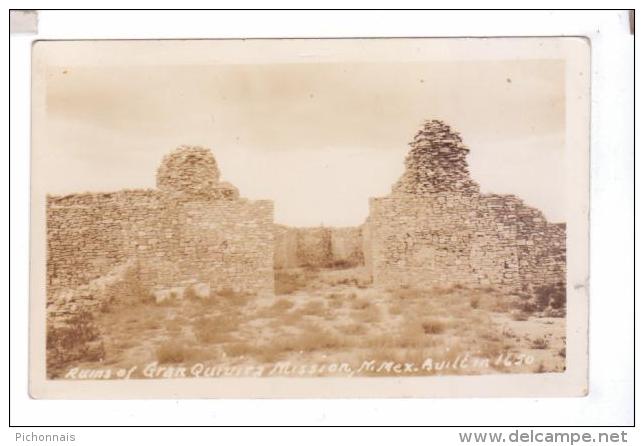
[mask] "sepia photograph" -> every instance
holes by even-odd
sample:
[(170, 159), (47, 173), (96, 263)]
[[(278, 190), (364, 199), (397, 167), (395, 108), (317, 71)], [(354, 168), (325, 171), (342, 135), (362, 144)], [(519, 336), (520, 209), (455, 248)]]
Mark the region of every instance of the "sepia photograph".
[(31, 392), (34, 397), (266, 397), (473, 396), (584, 395), (587, 391), (587, 353), (589, 49), (586, 41), (574, 38), (332, 39), (37, 41), (32, 48), (32, 151)]

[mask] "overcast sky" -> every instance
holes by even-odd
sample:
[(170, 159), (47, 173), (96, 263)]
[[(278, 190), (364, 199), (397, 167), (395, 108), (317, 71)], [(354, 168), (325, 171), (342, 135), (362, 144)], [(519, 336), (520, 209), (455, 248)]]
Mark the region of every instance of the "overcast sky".
[(425, 119), (440, 118), (460, 132), (471, 151), (468, 159), (473, 179), (479, 183), (483, 192), (512, 193), (544, 211), (549, 220), (563, 221), (565, 99), (564, 60), (358, 62), (227, 64), (167, 64), (160, 65), (133, 62), (109, 65), (78, 61), (68, 65), (58, 63), (46, 67), (46, 123), (44, 133), (49, 170), (47, 179), (49, 192), (106, 191), (128, 188), (154, 187), (156, 169), (163, 155), (182, 143), (212, 148), (224, 179), (236, 185), (243, 197), (274, 200), (276, 222), (301, 226), (362, 224), (368, 213), (368, 197), (385, 195), (402, 172), (409, 141)]

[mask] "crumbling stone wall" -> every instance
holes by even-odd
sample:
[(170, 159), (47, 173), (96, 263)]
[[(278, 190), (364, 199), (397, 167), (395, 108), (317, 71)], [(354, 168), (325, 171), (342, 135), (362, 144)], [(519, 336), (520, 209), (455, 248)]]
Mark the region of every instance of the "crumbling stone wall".
[(134, 262), (139, 282), (147, 289), (194, 280), (208, 283), (213, 290), (227, 288), (242, 292), (273, 294), (273, 205), (271, 201), (252, 201), (239, 198), (237, 190), (228, 184), (219, 182), (219, 173), (212, 152), (203, 148), (181, 147), (164, 158), (157, 177), (158, 189), (121, 191), (101, 194), (89, 193), (47, 197), (47, 291), (49, 300), (62, 291), (85, 285), (128, 262)]
[(447, 286), (457, 284), (472, 286), (490, 285), (512, 292), (531, 291), (534, 287), (565, 282), (565, 225), (548, 223), (541, 212), (524, 204), (519, 198), (511, 195), (480, 195), (478, 185), (470, 178), (466, 158), (469, 151), (459, 135), (442, 122), (428, 120), (410, 144), (412, 148), (405, 161), (405, 171), (388, 196), (370, 199), (370, 213), (363, 232), (366, 264), (372, 272), (374, 283), (379, 286)]
[(310, 266), (314, 267), (355, 266), (364, 264), (361, 227), (342, 227), (338, 228), (330, 227), (299, 228), (276, 225), (275, 230), (274, 264), (276, 268), (288, 268)]
[(361, 227), (344, 227), (340, 228), (333, 228), (331, 232), (331, 245), (332, 263), (337, 266), (355, 266), (364, 264), (364, 257), (362, 245), (362, 231)]
[(300, 262), (297, 255), (298, 253), (297, 245), (298, 239), (298, 229), (282, 225), (274, 225), (274, 264), (275, 268), (294, 268), (300, 266)]

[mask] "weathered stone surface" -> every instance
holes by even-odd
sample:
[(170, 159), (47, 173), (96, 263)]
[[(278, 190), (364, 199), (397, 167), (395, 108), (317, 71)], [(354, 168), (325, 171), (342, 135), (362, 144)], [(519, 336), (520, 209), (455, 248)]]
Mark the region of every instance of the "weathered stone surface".
[(370, 214), (363, 228), (363, 242), (366, 264), (372, 272), (374, 283), (379, 286), (447, 286), (457, 284), (476, 286), (493, 286), (513, 292), (530, 291), (535, 287), (555, 283), (565, 283), (565, 225), (548, 223), (540, 211), (527, 206), (514, 195), (481, 195), (477, 184), (471, 180), (465, 158), (468, 152), (460, 136), (439, 120), (427, 121), (417, 134), (405, 163), (406, 169), (400, 180), (395, 184), (391, 196), (370, 199)]
[(191, 195), (212, 196), (219, 182), (220, 173), (215, 159), (210, 150), (200, 147), (182, 146), (164, 157), (157, 172), (157, 188), (163, 191), (174, 192)]
[(470, 179), (468, 165), (466, 159), (469, 150), (463, 143), (461, 136), (440, 120), (430, 120), (425, 122), (423, 128), (419, 130), (410, 144), (412, 148), (406, 157), (405, 164), (406, 169), (402, 177), (392, 188), (394, 194), (407, 193), (422, 195), (449, 191), (478, 192), (478, 185)]
[(275, 225), (275, 241), (274, 262), (275, 268), (287, 268), (307, 266), (320, 267), (345, 266), (355, 266), (363, 264), (362, 231), (361, 227), (323, 227), (303, 228), (289, 227), (281, 225)]
[(47, 299), (59, 301), (56, 294), (92, 284), (118, 266), (128, 263), (134, 268), (137, 282), (149, 293), (155, 287), (168, 289), (190, 280), (205, 284), (212, 290), (229, 289), (241, 292), (273, 294), (273, 202), (265, 200), (253, 201), (238, 198), (238, 191), (230, 184), (217, 182), (219, 175), (214, 158), (207, 149), (183, 147), (165, 157), (159, 172), (159, 189), (143, 190), (126, 190), (109, 193), (87, 193), (64, 196), (49, 196), (47, 200)]

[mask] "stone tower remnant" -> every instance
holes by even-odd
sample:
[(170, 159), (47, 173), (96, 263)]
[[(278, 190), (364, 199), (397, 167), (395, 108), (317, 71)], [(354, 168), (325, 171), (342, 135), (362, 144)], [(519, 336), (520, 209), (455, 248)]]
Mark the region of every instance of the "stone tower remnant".
[(164, 157), (157, 173), (157, 189), (125, 190), (107, 193), (86, 193), (47, 197), (47, 300), (55, 300), (59, 293), (86, 287), (98, 279), (121, 269), (126, 264), (135, 268), (136, 279), (145, 291), (157, 287), (171, 287), (192, 282), (206, 283), (211, 290), (230, 289), (240, 292), (272, 294), (274, 285), (273, 266), (273, 202), (266, 200), (253, 201), (241, 198), (235, 186), (220, 181), (219, 169), (211, 151), (205, 148), (182, 146)]
[(431, 120), (425, 122), (410, 144), (411, 149), (405, 161), (405, 170), (389, 196), (370, 199), (370, 213), (363, 229), (363, 242), (365, 261), (377, 286), (446, 286), (458, 284), (469, 286), (492, 286), (511, 292), (531, 292), (536, 286), (565, 284), (565, 225), (549, 223), (540, 211), (525, 205), (520, 199), (512, 195), (481, 194), (477, 183), (470, 178), (466, 157), (469, 152), (460, 135), (442, 121)]
[(469, 153), (469, 149), (464, 145), (461, 136), (447, 125), (437, 120), (426, 121), (424, 127), (419, 130), (410, 144), (412, 148), (405, 159), (405, 171), (401, 178), (393, 187), (394, 193), (403, 193), (421, 195), (444, 192), (478, 192), (478, 185), (471, 180), (466, 157)]

